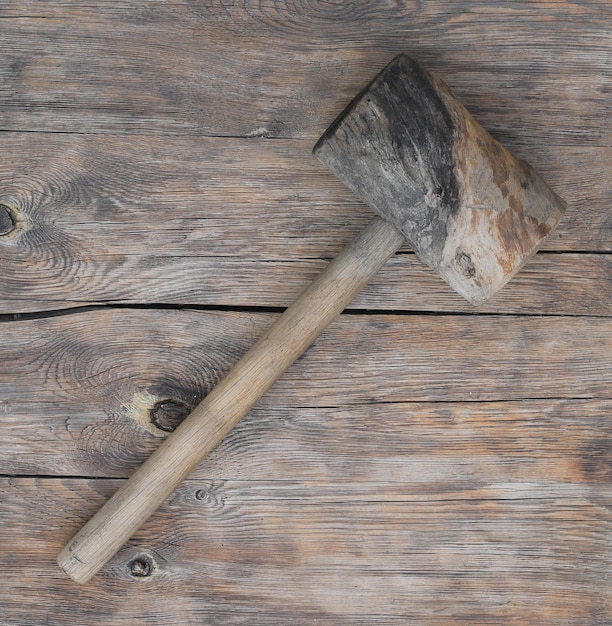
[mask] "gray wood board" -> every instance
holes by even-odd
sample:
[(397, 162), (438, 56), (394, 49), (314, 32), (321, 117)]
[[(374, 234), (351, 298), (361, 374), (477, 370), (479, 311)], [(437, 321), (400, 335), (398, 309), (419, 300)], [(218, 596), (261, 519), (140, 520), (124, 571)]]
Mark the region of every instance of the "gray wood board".
[[(321, 2), (208, 2), (201, 0), (101, 2), (7, 0), (0, 5), (0, 199), (14, 214), (0, 214), (0, 233), (16, 219), (15, 233), (0, 236), (0, 509), (4, 562), (0, 621), (8, 626), (87, 624), (314, 624), (609, 624), (612, 619), (610, 531), (611, 295), (610, 20), (610, 2)], [(372, 215), (310, 155), (315, 141), (358, 91), (398, 52), (411, 54), (448, 83), (480, 123), (515, 154), (533, 164), (569, 204), (569, 211), (541, 253), (477, 314), (405, 248), (328, 331), (89, 586), (77, 588), (54, 563), (58, 551), (166, 434), (151, 425), (151, 410), (161, 401), (170, 419), (205, 393), (272, 320), (274, 313), (234, 311), (242, 307), (284, 308)]]
[(356, 483), (188, 480), (96, 579), (75, 593), (74, 584), (58, 571), (54, 558), (61, 546), (121, 483), (108, 480), (0, 478), (4, 521), (11, 530), (0, 537), (0, 549), (11, 556), (11, 564), (5, 567), (2, 593), (5, 624), (60, 624), (102, 621), (110, 626), (141, 621), (160, 626), (171, 619), (183, 624), (285, 624), (289, 623), (366, 624), (533, 623), (572, 623), (605, 624), (612, 613), (610, 531), (611, 489), (545, 481), (487, 484), (455, 490), (442, 484), (412, 485), (371, 481)]
[(4, 32), (0, 101), (3, 129), (100, 133), (111, 132), (303, 137), (317, 138), (334, 117), (390, 58), (401, 52), (412, 54), (447, 82), (490, 132), (500, 132), (502, 141), (517, 136), (542, 143), (610, 146), (610, 99), (605, 91), (610, 79), (608, 24), (612, 18), (610, 3), (594, 1), (504, 5), (483, 1), (332, 4), (280, 2), (268, 3), (150, 2), (135, 0), (119, 5), (100, 2), (53, 1), (42, 4), (14, 0), (4, 3), (0, 15)]
[[(0, 165), (1, 199), (15, 215), (18, 229), (0, 239), (0, 314), (62, 308), (94, 303), (227, 305), (232, 306), (286, 306), (371, 217), (372, 211), (361, 203), (311, 156), (312, 142), (300, 140), (255, 140), (216, 138), (177, 138), (63, 135), (36, 133), (3, 133), (5, 155)], [(568, 212), (541, 252), (512, 283), (478, 311), (604, 315), (610, 313), (611, 277), (609, 256), (598, 254), (610, 250), (612, 217), (609, 201), (612, 177), (605, 176), (612, 149), (560, 147), (546, 150), (536, 149), (531, 159), (570, 204)], [(419, 261), (410, 254), (397, 256), (355, 303), (356, 308), (461, 311), (474, 310)]]
[[(0, 413), (4, 422), (0, 472), (49, 475), (124, 476), (157, 446), (163, 434), (151, 422), (151, 412), (159, 402), (169, 401), (180, 407), (194, 406), (273, 321), (274, 315), (177, 311), (133, 311), (112, 309), (3, 324), (12, 332), (4, 337), (0, 376)], [(304, 409), (309, 417), (316, 414), (318, 408), (335, 407), (334, 414), (345, 409), (357, 420), (364, 409), (372, 417), (372, 437), (380, 421), (384, 439), (386, 403), (401, 404), (397, 419), (434, 429), (429, 411), (437, 414), (439, 402), (459, 403), (466, 415), (486, 413), (488, 409), (461, 403), (502, 401), (491, 409), (491, 428), (506, 428), (504, 401), (523, 402), (528, 417), (549, 398), (562, 399), (562, 408), (582, 397), (569, 413), (590, 426), (594, 460), (610, 445), (600, 407), (593, 399), (609, 400), (612, 375), (612, 323), (609, 318), (508, 316), (346, 315), (332, 325), (299, 362), (277, 383), (258, 405), (263, 414), (294, 423), (293, 411)], [(397, 471), (411, 471), (415, 449), (410, 445)], [(342, 441), (341, 428), (352, 429), (349, 417), (330, 432), (329, 439)], [(451, 439), (445, 443), (443, 431), (434, 430), (440, 447), (455, 445)], [(580, 435), (587, 447), (575, 460), (589, 454), (587, 433)], [(415, 406), (416, 416), (410, 417), (412, 401), (427, 404)], [(576, 451), (576, 443), (567, 445), (568, 455)], [(524, 444), (528, 441), (529, 426), (525, 425)], [(465, 445), (464, 437), (458, 435), (458, 445)], [(326, 410), (317, 418), (325, 421)]]

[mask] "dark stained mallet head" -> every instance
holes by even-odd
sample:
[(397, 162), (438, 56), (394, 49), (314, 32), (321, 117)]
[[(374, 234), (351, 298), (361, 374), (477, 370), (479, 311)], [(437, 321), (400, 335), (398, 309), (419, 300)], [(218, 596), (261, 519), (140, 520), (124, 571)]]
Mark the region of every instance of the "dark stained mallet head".
[(378, 214), (393, 223), (403, 234), (416, 253), (456, 291), (473, 304), (479, 304), (492, 296), (519, 270), (557, 224), (566, 210), (566, 205), (529, 164), (516, 158), (486, 132), (456, 99), (447, 85), (430, 74), (408, 56), (400, 55), (387, 65), (332, 124), (315, 146), (314, 153), (339, 179)]

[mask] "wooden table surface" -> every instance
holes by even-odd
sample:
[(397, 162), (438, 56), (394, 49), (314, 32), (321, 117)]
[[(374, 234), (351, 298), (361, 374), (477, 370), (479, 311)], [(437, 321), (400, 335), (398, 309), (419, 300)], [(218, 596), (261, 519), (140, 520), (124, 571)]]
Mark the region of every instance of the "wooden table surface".
[[(4, 0), (0, 5), (0, 498), (2, 571), (0, 624), (12, 625), (456, 624), (612, 624), (612, 275), (611, 149), (612, 5), (609, 1), (456, 1), (192, 0), (144, 1)], [(446, 81), (477, 119), (506, 146), (535, 166), (570, 206), (561, 224), (530, 264), (490, 302), (474, 310), (405, 248), (92, 582), (79, 588), (54, 562), (60, 549), (336, 253), (369, 221), (370, 213), (310, 155), (317, 137), (376, 72), (399, 52), (409, 53)]]

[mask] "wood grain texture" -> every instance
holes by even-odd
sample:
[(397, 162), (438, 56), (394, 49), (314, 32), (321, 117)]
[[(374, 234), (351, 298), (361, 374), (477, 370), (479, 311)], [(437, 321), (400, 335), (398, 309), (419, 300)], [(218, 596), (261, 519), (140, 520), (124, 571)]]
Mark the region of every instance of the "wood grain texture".
[[(1, 213), (0, 259), (0, 462), (2, 474), (0, 549), (4, 556), (0, 622), (12, 626), (84, 624), (351, 624), (609, 624), (612, 620), (610, 568), (610, 256), (612, 245), (610, 117), (610, 3), (593, 0), (539, 2), (317, 2), (192, 0), (105, 2), (7, 0), (0, 4), (0, 204), (7, 203), (12, 214)], [(284, 307), (372, 216), (309, 153), (321, 133), (371, 77), (398, 53), (410, 53), (449, 84), (478, 121), (517, 156), (531, 162), (569, 204), (568, 213), (542, 252), (482, 311), (503, 315), (427, 315), (469, 310), (405, 248), (345, 315), (220, 446), (110, 567), (79, 594), (54, 563), (59, 549), (116, 488), (151, 453), (166, 434), (150, 422), (169, 428), (250, 346), (273, 316), (221, 312), (106, 310), (116, 304)], [(97, 303), (106, 308), (33, 321), (12, 316)], [(421, 311), (423, 315), (370, 315), (367, 310)]]
[[(359, 202), (311, 156), (312, 143), (307, 141), (78, 136), (32, 133), (3, 133), (5, 155), (0, 165), (0, 201), (11, 208), (20, 225), (10, 236), (0, 237), (0, 312), (7, 313), (63, 308), (93, 303), (155, 303), (242, 306), (287, 306), (327, 263), (373, 215), (370, 209)], [(586, 149), (562, 148), (537, 152), (529, 158), (569, 202), (569, 211), (544, 248), (546, 252), (585, 252), (579, 256), (538, 254), (510, 285), (480, 311), (609, 315), (612, 300), (609, 256), (590, 255), (612, 249), (612, 214), (609, 203), (611, 177), (605, 175), (612, 153), (608, 148)], [(473, 309), (410, 254), (397, 257), (355, 303), (358, 308), (460, 311)]]
[[(375, 481), (427, 484), (438, 481), (460, 488), (489, 481), (515, 482), (536, 479), (606, 486), (611, 478), (612, 432), (608, 417), (612, 409), (611, 400), (552, 399), (485, 402), (400, 402), (339, 405), (335, 407), (301, 407), (290, 389), (279, 406), (264, 405), (255, 408), (196, 469), (191, 477), (265, 481), (286, 480), (345, 482)], [(113, 413), (112, 401), (98, 406), (89, 403), (4, 400), (3, 407), (0, 474), (55, 476), (128, 477), (160, 444), (167, 433), (154, 428), (149, 412), (161, 396), (141, 395), (124, 404), (130, 409), (127, 417), (120, 421)]]
[[(64, 624), (75, 615), (87, 623), (102, 615), (109, 626), (141, 621), (164, 625), (170, 616), (184, 624), (247, 624), (268, 623), (399, 624), (409, 622), (429, 624), (552, 623), (585, 623), (604, 626), (612, 618), (610, 527), (611, 489), (550, 482), (487, 483), (475, 489), (455, 490), (442, 484), (425, 486), (370, 482), (342, 484), (290, 481), (279, 482), (187, 480), (151, 522), (114, 560), (105, 573), (76, 595), (72, 584), (57, 573), (53, 558), (62, 541), (119, 485), (114, 480), (1, 479), (3, 515), (12, 531), (1, 536), (1, 549), (13, 555), (1, 589), (6, 625)], [(25, 505), (31, 514), (24, 520), (22, 512)], [(117, 601), (127, 593), (130, 601)]]
[(168, 134), (249, 135), (317, 138), (334, 117), (390, 58), (401, 52), (412, 54), (447, 82), (489, 131), (502, 133), (502, 142), (518, 133), (542, 143), (610, 146), (610, 100), (606, 92), (610, 77), (608, 24), (612, 16), (610, 4), (596, 1), (497, 4), (486, 0), (390, 3), (376, 2), (337, 3), (289, 2), (211, 2), (204, 0), (161, 2), (134, 0), (120, 5), (103, 2), (53, 1), (40, 4), (13, 0), (4, 3), (0, 15), (4, 31), (0, 108), (3, 129), (99, 133), (116, 132)]
[[(68, 293), (59, 286), (42, 280), (24, 286), (24, 292), (16, 291), (13, 280), (0, 286), (8, 295), (0, 304), (4, 316), (20, 318), (21, 313), (76, 309), (88, 305), (132, 305), (204, 307), (217, 305), (240, 308), (244, 306), (267, 307), (285, 307), (326, 267), (327, 261), (309, 259), (283, 262), (251, 263), (230, 259), (216, 259), (152, 258), (144, 259), (141, 267), (148, 265), (147, 270), (136, 269), (130, 274), (129, 265), (120, 273), (106, 267), (93, 276), (84, 275), (79, 281), (68, 279)], [(609, 255), (591, 254), (538, 254), (511, 282), (490, 301), (479, 306), (476, 312), (481, 313), (609, 316), (612, 308), (612, 263)], [(475, 312), (473, 307), (455, 293), (414, 255), (398, 255), (387, 265), (352, 303), (350, 309), (440, 312)], [(80, 290), (88, 283), (87, 295)], [(22, 267), (20, 279), (26, 278)]]
[[(499, 437), (510, 436), (505, 420), (518, 412), (526, 458), (535, 452), (527, 441), (542, 418), (546, 429), (568, 429), (553, 449), (564, 449), (560, 469), (572, 458), (586, 466), (592, 454), (593, 474), (605, 473), (610, 459), (608, 427), (603, 419), (609, 403), (612, 374), (611, 319), (474, 316), (441, 316), (343, 315), (261, 401), (257, 413), (265, 418), (260, 435), (254, 417), (227, 445), (231, 451), (243, 435), (244, 443), (232, 453), (234, 472), (250, 436), (257, 442), (271, 428), (289, 428), (299, 423), (299, 414), (315, 420), (313, 436), (331, 414), (341, 421), (336, 429), (330, 425), (329, 446), (344, 440), (339, 431), (356, 419), (363, 429), (372, 420), (372, 438), (376, 428), (381, 428), (381, 447), (390, 446), (404, 424), (408, 428), (433, 429), (436, 421), (491, 420), (490, 429), (503, 428)], [(3, 323), (3, 359), (0, 364), (1, 473), (60, 475), (124, 476), (156, 448), (164, 434), (151, 423), (151, 410), (163, 400), (193, 408), (267, 328), (274, 316), (259, 314), (115, 310), (111, 309), (36, 320)], [(471, 455), (467, 433), (452, 435), (446, 443), (440, 431), (440, 471), (448, 471), (445, 449), (457, 445)], [(412, 460), (397, 468), (399, 475), (413, 470)], [(287, 432), (272, 446), (280, 452)], [(439, 402), (461, 403), (455, 407), (439, 408)], [(506, 444), (494, 437), (499, 455)], [(436, 403), (415, 406), (412, 417), (412, 402)], [(296, 453), (301, 446), (286, 444)], [(545, 410), (549, 398), (558, 398)], [(386, 414), (396, 427), (387, 426)], [(300, 464), (285, 458), (281, 463)]]

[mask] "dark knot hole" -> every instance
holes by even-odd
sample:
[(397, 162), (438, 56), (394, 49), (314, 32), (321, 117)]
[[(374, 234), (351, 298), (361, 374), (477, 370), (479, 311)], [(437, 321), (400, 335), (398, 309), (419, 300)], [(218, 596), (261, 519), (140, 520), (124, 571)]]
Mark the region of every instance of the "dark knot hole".
[(11, 233), (15, 229), (16, 225), (16, 220), (12, 210), (10, 207), (4, 204), (0, 203), (0, 236), (7, 235)]
[(135, 578), (144, 578), (149, 577), (155, 572), (155, 564), (152, 558), (149, 555), (143, 554), (134, 558), (128, 565), (130, 575)]
[(191, 411), (191, 407), (180, 401), (167, 399), (157, 402), (150, 411), (150, 418), (152, 423), (159, 429), (166, 432), (173, 432), (184, 420)]

